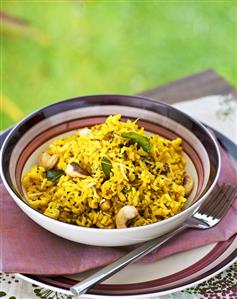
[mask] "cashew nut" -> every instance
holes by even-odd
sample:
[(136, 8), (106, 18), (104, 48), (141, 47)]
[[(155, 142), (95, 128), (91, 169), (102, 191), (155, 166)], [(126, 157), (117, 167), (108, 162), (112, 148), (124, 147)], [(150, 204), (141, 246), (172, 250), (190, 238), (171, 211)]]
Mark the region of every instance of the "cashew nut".
[(126, 228), (127, 221), (134, 218), (138, 215), (138, 213), (137, 209), (133, 206), (123, 206), (119, 211), (116, 217), (116, 227), (119, 228)]
[(73, 162), (69, 164), (68, 164), (65, 170), (65, 173), (70, 176), (73, 177), (77, 177), (84, 178), (88, 177), (89, 174), (78, 165), (77, 163)]
[(185, 195), (188, 196), (191, 192), (193, 188), (194, 184), (194, 181), (192, 177), (189, 173), (185, 172), (184, 175), (183, 182), (183, 186), (185, 190)]
[(39, 158), (39, 166), (45, 167), (44, 168), (45, 170), (49, 170), (53, 168), (57, 163), (59, 158), (58, 155), (55, 154), (51, 155), (46, 152), (44, 152), (44, 154), (43, 152)]
[(79, 132), (80, 136), (84, 136), (84, 137), (88, 136), (91, 132), (91, 129), (90, 129), (86, 127), (84, 128), (79, 130)]

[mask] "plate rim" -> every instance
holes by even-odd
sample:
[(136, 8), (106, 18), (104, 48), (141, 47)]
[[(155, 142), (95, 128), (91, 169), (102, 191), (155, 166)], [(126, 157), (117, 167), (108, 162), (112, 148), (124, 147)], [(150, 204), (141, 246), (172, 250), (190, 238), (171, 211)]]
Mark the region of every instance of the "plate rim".
[[(209, 279), (223, 271), (234, 263), (237, 259), (237, 248), (236, 250), (232, 243), (237, 241), (237, 235), (232, 237), (232, 242), (222, 251), (218, 257), (220, 257), (225, 254), (225, 253), (232, 245), (233, 247), (230, 253), (222, 260), (210, 270), (206, 271), (209, 272), (218, 267), (218, 269), (208, 275), (205, 273), (199, 275), (193, 278), (194, 281), (188, 282), (180, 282), (182, 285), (172, 287), (166, 290), (153, 290), (155, 291), (144, 290), (144, 293), (132, 294), (127, 293), (121, 294), (112, 293), (110, 294), (99, 294), (99, 289), (96, 294), (90, 293), (86, 293), (87, 298), (115, 298), (113, 297), (120, 298), (145, 298), (143, 297), (158, 295), (158, 296), (170, 294), (189, 288)], [(36, 277), (35, 281), (34, 278), (30, 277), (26, 274), (22, 274), (18, 273), (19, 276), (24, 279), (33, 283), (40, 285), (45, 288), (47, 288), (54, 291), (63, 293), (68, 295), (72, 295), (69, 289), (61, 288), (60, 286), (56, 286), (48, 284), (37, 279), (40, 276), (33, 275), (31, 276)], [(199, 263), (209, 255), (210, 255), (212, 251), (215, 251), (218, 246), (221, 242), (217, 242), (215, 246), (205, 254), (205, 256), (191, 265), (182, 270), (178, 271), (175, 273), (166, 276), (163, 278), (175, 275), (180, 272), (185, 271), (185, 269), (191, 268), (195, 264)], [(112, 285), (110, 286), (115, 286), (118, 288), (124, 284), (118, 285), (120, 284), (107, 284), (107, 286)], [(139, 282), (142, 284), (148, 283), (153, 280), (150, 280), (146, 282)], [(224, 262), (226, 264), (219, 268), (218, 266)], [(229, 258), (234, 254), (233, 258), (229, 262)], [(130, 283), (133, 285), (140, 284), (139, 283)], [(227, 243), (230, 241), (228, 240), (223, 243)], [(211, 264), (216, 261), (214, 259)], [(154, 279), (154, 281), (159, 280), (159, 279)], [(63, 278), (63, 275), (59, 276)], [(205, 275), (201, 278), (199, 277)]]
[[(172, 294), (181, 291), (185, 290), (210, 279), (227, 269), (233, 264), (237, 261), (237, 256), (232, 260), (230, 261), (225, 265), (216, 271), (215, 271), (209, 275), (201, 279), (185, 285), (169, 290), (147, 293), (143, 294), (129, 295), (110, 295), (88, 294), (87, 292), (86, 297), (92, 299), (97, 298), (122, 298), (120, 299), (129, 298), (147, 298), (148, 295), (155, 296), (155, 295), (162, 296)], [(16, 273), (15, 275), (24, 280), (33, 284), (37, 284), (39, 286), (53, 291), (56, 292), (62, 293), (66, 295), (71, 295), (73, 294), (69, 291), (71, 290), (65, 290), (57, 287), (51, 286), (45, 283), (39, 282), (38, 281), (31, 278), (26, 277), (24, 274)]]

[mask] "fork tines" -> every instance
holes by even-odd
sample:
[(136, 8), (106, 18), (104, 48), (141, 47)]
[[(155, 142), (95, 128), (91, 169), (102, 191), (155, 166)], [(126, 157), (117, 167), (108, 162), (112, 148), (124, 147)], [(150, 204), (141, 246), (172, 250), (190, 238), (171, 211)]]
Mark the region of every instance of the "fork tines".
[(223, 183), (222, 185), (213, 192), (207, 201), (202, 204), (198, 212), (199, 214), (203, 214), (211, 216), (218, 219), (225, 215), (225, 214), (230, 207), (237, 195), (237, 191), (236, 188), (230, 185)]

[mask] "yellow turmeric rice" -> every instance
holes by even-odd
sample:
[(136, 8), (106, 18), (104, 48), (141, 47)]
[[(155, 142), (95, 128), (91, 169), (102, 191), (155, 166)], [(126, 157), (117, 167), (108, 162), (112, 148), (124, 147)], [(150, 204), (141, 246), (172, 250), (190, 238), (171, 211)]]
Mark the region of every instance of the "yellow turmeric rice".
[(121, 122), (121, 114), (107, 117), (105, 123), (93, 126), (89, 129), (80, 130), (69, 136), (54, 140), (39, 158), (39, 163), (33, 167), (22, 176), (22, 183), (28, 204), (45, 215), (64, 222), (86, 227), (109, 228), (116, 228), (116, 217), (123, 206), (132, 206), (136, 208), (137, 213), (135, 217), (128, 221), (127, 227), (146, 225), (168, 218), (178, 213), (183, 209), (186, 198), (183, 183), (185, 171), (185, 161), (182, 155), (182, 139), (169, 140), (157, 135), (145, 134), (144, 128), (138, 127), (137, 121), (128, 120), (125, 122)]

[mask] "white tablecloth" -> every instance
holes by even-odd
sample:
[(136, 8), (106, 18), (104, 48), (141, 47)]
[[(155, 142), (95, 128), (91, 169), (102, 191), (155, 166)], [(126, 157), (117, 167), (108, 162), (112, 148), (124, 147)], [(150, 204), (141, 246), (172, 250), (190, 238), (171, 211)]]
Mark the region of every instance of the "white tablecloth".
[[(237, 144), (237, 117), (236, 100), (229, 96), (209, 96), (204, 98), (188, 101), (178, 103), (173, 106), (187, 113), (221, 132)], [(147, 296), (147, 298), (178, 299), (222, 298), (237, 299), (237, 257), (235, 262), (229, 268), (211, 279), (189, 289), (183, 291), (160, 297), (156, 296)], [(7, 299), (38, 299), (36, 298), (52, 299), (61, 298), (68, 299), (72, 297), (54, 292), (29, 283), (11, 274), (0, 274), (0, 298)], [(215, 291), (214, 290), (217, 285), (224, 286)], [(208, 293), (212, 295), (209, 296), (203, 295)]]

